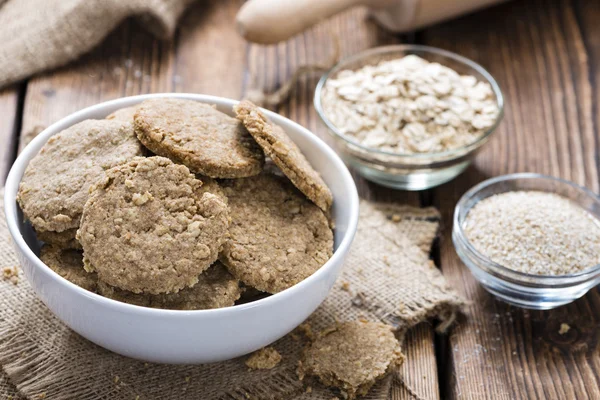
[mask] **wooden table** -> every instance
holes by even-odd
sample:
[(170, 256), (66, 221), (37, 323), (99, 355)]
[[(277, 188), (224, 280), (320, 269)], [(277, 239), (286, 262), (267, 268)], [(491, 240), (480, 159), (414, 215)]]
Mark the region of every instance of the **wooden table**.
[[(595, 1), (547, 2), (536, 0), (511, 2), (409, 35), (395, 36), (378, 29), (360, 9), (345, 13), (281, 45), (265, 47), (245, 43), (235, 32), (232, 22), (241, 1), (201, 1), (186, 12), (175, 38), (165, 42), (156, 41), (133, 21), (127, 21), (93, 52), (74, 64), (36, 77), (0, 92), (0, 177), (2, 181), (18, 150), (44, 127), (70, 113), (93, 104), (118, 97), (153, 92), (195, 92), (240, 99), (252, 87), (273, 90), (287, 80), (299, 65), (326, 61), (332, 50), (331, 30), (342, 38), (342, 54), (348, 55), (376, 45), (405, 42), (426, 44), (455, 51), (480, 63), (498, 79), (507, 101), (505, 118), (491, 142), (462, 176), (443, 186), (419, 194), (385, 189), (355, 177), (362, 197), (439, 207), (443, 215), (443, 231), (432, 257), (451, 283), (473, 303), (449, 335), (437, 335), (430, 324), (422, 324), (410, 333), (406, 344), (407, 362), (404, 367), (405, 380), (420, 398), (559, 399), (600, 399), (600, 296), (597, 288), (573, 304), (545, 312), (520, 310), (495, 300), (478, 285), (456, 255), (450, 238), (452, 209), (463, 192), (485, 178), (513, 172), (540, 172), (569, 179), (599, 192), (600, 122), (600, 8)], [(311, 102), (317, 77), (308, 77), (296, 84), (294, 96), (277, 110), (325, 138)], [(398, 388), (393, 399), (412, 398), (406, 390)], [(564, 336), (557, 333), (562, 322), (572, 327)]]

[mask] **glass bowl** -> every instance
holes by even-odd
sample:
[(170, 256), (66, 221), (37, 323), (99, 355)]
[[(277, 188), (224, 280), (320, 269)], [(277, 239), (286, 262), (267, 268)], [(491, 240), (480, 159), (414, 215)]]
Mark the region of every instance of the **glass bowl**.
[[(488, 140), (502, 118), (504, 103), (501, 91), (496, 81), (483, 67), (468, 59), (451, 52), (431, 47), (418, 45), (394, 45), (374, 48), (344, 59), (323, 75), (318, 83), (315, 93), (314, 103), (317, 113), (327, 128), (334, 141), (335, 147), (346, 163), (355, 169), (367, 179), (388, 187), (406, 190), (424, 190), (449, 181), (464, 171), (478, 151)], [(407, 55), (416, 55), (430, 62), (437, 62), (453, 69), (462, 75), (470, 75), (491, 85), (499, 111), (495, 123), (476, 141), (466, 146), (438, 153), (426, 153), (404, 154), (366, 147), (353, 139), (342, 134), (327, 117), (323, 109), (322, 94), (328, 79), (336, 77), (339, 72), (345, 70), (355, 70), (363, 66), (387, 60), (400, 58)]]
[(564, 275), (533, 275), (512, 270), (494, 262), (476, 250), (467, 238), (463, 230), (465, 220), (471, 208), (481, 200), (496, 194), (517, 190), (550, 192), (566, 197), (600, 220), (600, 199), (592, 192), (571, 182), (554, 177), (531, 173), (520, 173), (501, 176), (487, 180), (477, 185), (464, 194), (459, 201), (454, 211), (452, 239), (458, 255), (474, 276), (484, 287), (489, 292), (501, 300), (520, 307), (539, 310), (550, 309), (569, 303), (581, 297), (590, 289), (600, 283), (600, 264), (577, 273)]

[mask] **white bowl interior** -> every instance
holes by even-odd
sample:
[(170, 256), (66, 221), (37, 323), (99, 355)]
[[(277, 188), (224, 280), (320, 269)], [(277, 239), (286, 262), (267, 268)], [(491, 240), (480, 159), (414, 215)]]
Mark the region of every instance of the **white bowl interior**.
[[(118, 302), (87, 291), (65, 280), (41, 262), (38, 257), (40, 245), (30, 225), (23, 221), (23, 216), (15, 201), (19, 183), (27, 165), (51, 136), (74, 124), (87, 119), (100, 119), (120, 108), (131, 106), (149, 98), (174, 97), (215, 104), (220, 111), (232, 115), (232, 108), (236, 101), (217, 97), (192, 94), (154, 94), (124, 98), (99, 104), (74, 113), (47, 128), (27, 146), (15, 162), (9, 174), (5, 189), (5, 210), (9, 229), (27, 278), (38, 295), (58, 317), (83, 336), (100, 345), (124, 355), (156, 362), (193, 363), (217, 361), (245, 354), (268, 344), (286, 334), (306, 318), (320, 304), (335, 281), (355, 233), (358, 217), (358, 197), (352, 177), (339, 157), (321, 140), (305, 128), (275, 113), (265, 112), (272, 121), (283, 127), (328, 185), (334, 196), (332, 215), (336, 222), (334, 256), (313, 275), (296, 285), (282, 292), (254, 302), (216, 310), (183, 311), (151, 309)], [(140, 334), (129, 322), (120, 329), (98, 327), (84, 315), (88, 312), (99, 312), (98, 319), (106, 318), (119, 325), (119, 318), (139, 318), (140, 326), (150, 326), (156, 333), (144, 331), (147, 338), (123, 343), (123, 336)], [(229, 322), (247, 318), (247, 342), (241, 343), (238, 335), (227, 334), (223, 327), (232, 326)], [(163, 334), (181, 336), (182, 346), (174, 345), (172, 336), (166, 349), (158, 348)], [(298, 315), (280, 319), (275, 327), (271, 321), (278, 315), (268, 315), (270, 311), (287, 310)], [(193, 329), (194, 336), (181, 332), (181, 329)], [(75, 309), (71, 303), (80, 304), (81, 310)], [(197, 346), (191, 352), (189, 344)], [(218, 324), (209, 326), (210, 320)], [(253, 325), (258, 330), (252, 334)]]

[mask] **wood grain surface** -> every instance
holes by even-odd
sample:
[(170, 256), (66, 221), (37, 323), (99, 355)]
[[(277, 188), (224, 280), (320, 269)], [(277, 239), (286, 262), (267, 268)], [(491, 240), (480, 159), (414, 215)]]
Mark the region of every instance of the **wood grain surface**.
[[(598, 146), (596, 90), (593, 64), (580, 20), (589, 6), (564, 2), (550, 4), (542, 1), (513, 2), (426, 30), (421, 37), (421, 42), (455, 51), (480, 63), (496, 77), (505, 95), (507, 105), (504, 121), (487, 147), (477, 158), (473, 166), (458, 179), (432, 191), (433, 202), (443, 212), (445, 229), (441, 241), (441, 263), (444, 274), (472, 302), (465, 317), (449, 336), (445, 375), (448, 397), (471, 399), (600, 399), (600, 359), (598, 341), (600, 330), (600, 298), (597, 288), (578, 301), (553, 311), (528, 311), (509, 306), (494, 299), (479, 286), (456, 255), (451, 240), (451, 221), (453, 208), (461, 195), (476, 183), (493, 176), (515, 172), (538, 172), (566, 178), (598, 192)], [(572, 328), (564, 336), (558, 333), (561, 323), (567, 323)], [(587, 15), (588, 24), (594, 19)], [(585, 29), (597, 29), (592, 26), (587, 25)], [(600, 43), (595, 40), (596, 52)]]
[[(197, 3), (185, 13), (174, 39), (158, 41), (132, 20), (126, 21), (90, 54), (68, 66), (36, 76), (26, 82), (0, 92), (0, 176), (3, 180), (20, 142), (20, 149), (45, 126), (81, 108), (111, 99), (135, 94), (172, 91), (202, 93), (240, 99), (253, 89), (275, 90), (288, 80), (298, 66), (326, 62), (333, 51), (333, 36), (341, 37), (341, 55), (349, 55), (377, 45), (414, 41), (455, 51), (480, 63), (498, 79), (506, 98), (505, 117), (497, 132), (471, 168), (454, 181), (427, 192), (413, 193), (385, 189), (354, 175), (362, 198), (389, 200), (416, 205), (436, 205), (442, 212), (444, 230), (433, 257), (448, 278), (471, 302), (466, 314), (448, 336), (435, 334), (431, 324), (423, 323), (408, 333), (406, 344), (407, 361), (401, 370), (406, 384), (393, 387), (392, 399), (427, 399), (600, 399), (600, 295), (597, 288), (575, 303), (553, 311), (535, 312), (518, 309), (495, 300), (478, 285), (458, 258), (451, 243), (451, 218), (454, 206), (464, 191), (488, 177), (514, 172), (539, 172), (567, 178), (598, 192), (600, 148), (598, 132), (600, 110), (598, 82), (600, 78), (600, 8), (596, 1), (513, 1), (409, 35), (392, 35), (378, 28), (360, 8), (326, 21), (285, 43), (269, 47), (246, 44), (236, 33), (232, 21), (242, 1), (204, 1)], [(318, 75), (303, 77), (293, 89), (293, 95), (276, 110), (329, 140), (311, 104)], [(558, 333), (561, 323), (568, 323), (572, 329), (562, 336)]]

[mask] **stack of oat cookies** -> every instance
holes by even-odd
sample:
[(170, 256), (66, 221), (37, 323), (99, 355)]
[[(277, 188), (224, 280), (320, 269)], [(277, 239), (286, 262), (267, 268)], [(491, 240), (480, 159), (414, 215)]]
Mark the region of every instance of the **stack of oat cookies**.
[(248, 299), (243, 297), (277, 293), (307, 278), (324, 264), (333, 254), (333, 234), (328, 217), (333, 198), (330, 190), (281, 127), (272, 123), (251, 102), (243, 102), (235, 107), (237, 119), (217, 111), (215, 107), (195, 101), (157, 97), (133, 107), (119, 110), (102, 120), (85, 120), (52, 137), (29, 165), (22, 180), (17, 201), (43, 244), (40, 257), (49, 267), (74, 284), (116, 300), (147, 307), (190, 310), (226, 307)]

